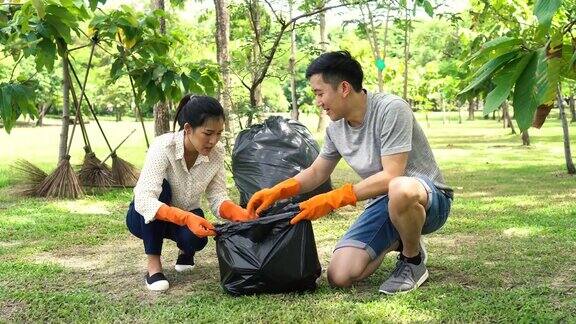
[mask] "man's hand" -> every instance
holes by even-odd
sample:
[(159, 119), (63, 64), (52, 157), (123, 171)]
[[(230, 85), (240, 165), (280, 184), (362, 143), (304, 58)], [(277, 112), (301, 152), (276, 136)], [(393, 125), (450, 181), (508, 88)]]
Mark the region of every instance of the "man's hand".
[(290, 178), (270, 188), (265, 188), (255, 193), (251, 198), (247, 206), (247, 210), (250, 215), (258, 215), (279, 200), (285, 199), (297, 195), (300, 189), (300, 185), (298, 181), (293, 178)]
[(300, 213), (295, 216), (290, 222), (293, 225), (304, 219), (309, 220), (314, 220), (326, 215), (337, 208), (348, 205), (355, 205), (357, 200), (352, 184), (345, 184), (344, 186), (326, 193), (317, 195), (299, 204), (300, 209)]
[(220, 205), (219, 212), (220, 216), (231, 221), (237, 222), (248, 221), (256, 219), (257, 215), (252, 214), (252, 215), (247, 212), (247, 210), (237, 205), (230, 200), (226, 200)]
[(186, 225), (195, 235), (199, 237), (214, 236), (216, 235), (214, 226), (209, 222), (205, 219), (190, 212), (185, 211), (180, 209), (176, 207), (172, 207), (165, 204), (163, 204), (158, 210), (156, 214), (156, 219), (171, 222), (181, 226)]

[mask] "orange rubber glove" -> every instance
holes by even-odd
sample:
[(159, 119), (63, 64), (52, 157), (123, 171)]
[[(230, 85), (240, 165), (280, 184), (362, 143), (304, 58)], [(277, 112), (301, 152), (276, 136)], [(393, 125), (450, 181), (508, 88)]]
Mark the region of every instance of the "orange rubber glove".
[(252, 215), (247, 212), (247, 210), (237, 205), (230, 200), (226, 200), (221, 203), (219, 210), (220, 217), (236, 222), (249, 221), (257, 218), (257, 215)]
[(186, 225), (195, 235), (199, 237), (214, 236), (216, 235), (214, 226), (209, 222), (205, 219), (190, 212), (185, 211), (180, 209), (176, 207), (172, 207), (162, 203), (156, 214), (156, 219), (170, 222), (181, 226)]
[(268, 208), (277, 201), (284, 199), (289, 198), (298, 194), (300, 190), (300, 183), (293, 178), (291, 178), (279, 183), (271, 188), (266, 188), (261, 190), (257, 192), (253, 195), (248, 203), (247, 207), (248, 213), (252, 215), (260, 213)]
[(355, 205), (357, 201), (357, 198), (353, 190), (353, 184), (345, 184), (344, 186), (326, 193), (317, 195), (299, 204), (300, 209), (300, 213), (291, 219), (290, 223), (293, 225), (304, 219), (309, 220), (314, 220), (328, 214), (333, 210), (346, 205)]

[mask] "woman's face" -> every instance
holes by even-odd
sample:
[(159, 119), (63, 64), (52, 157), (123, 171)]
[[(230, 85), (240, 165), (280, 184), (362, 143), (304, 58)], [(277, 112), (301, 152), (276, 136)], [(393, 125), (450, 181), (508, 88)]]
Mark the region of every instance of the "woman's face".
[(220, 139), (221, 136), (224, 129), (224, 120), (221, 118), (208, 118), (204, 124), (193, 129), (189, 124), (185, 124), (185, 136), (190, 142), (199, 154), (207, 156), (215, 146)]

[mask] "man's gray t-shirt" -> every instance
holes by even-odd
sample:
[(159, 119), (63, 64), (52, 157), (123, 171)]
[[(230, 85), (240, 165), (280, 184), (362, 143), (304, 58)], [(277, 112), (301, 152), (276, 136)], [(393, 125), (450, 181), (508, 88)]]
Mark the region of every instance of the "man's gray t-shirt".
[(382, 166), (381, 157), (409, 151), (405, 176), (416, 177), (426, 177), (433, 181), (437, 188), (451, 190), (446, 184), (433, 155), (431, 148), (425, 135), (416, 120), (408, 103), (398, 96), (389, 94), (367, 93), (367, 108), (362, 125), (354, 128), (343, 118), (337, 121), (330, 123), (326, 131), (325, 142), (320, 154), (323, 158), (334, 160), (342, 157), (358, 175), (364, 179), (383, 170), (387, 166)]

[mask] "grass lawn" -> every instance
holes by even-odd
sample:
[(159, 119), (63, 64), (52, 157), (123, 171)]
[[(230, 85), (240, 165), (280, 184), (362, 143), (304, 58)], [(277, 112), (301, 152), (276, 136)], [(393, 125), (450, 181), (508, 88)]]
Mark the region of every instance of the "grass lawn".
[[(420, 289), (405, 295), (387, 297), (376, 290), (394, 266), (395, 255), (388, 256), (374, 275), (350, 289), (331, 289), (324, 273), (316, 293), (232, 297), (225, 294), (219, 284), (219, 272), (213, 239), (197, 256), (194, 273), (183, 275), (172, 269), (178, 252), (173, 242), (166, 242), (163, 257), (165, 273), (171, 281), (171, 290), (162, 294), (148, 292), (144, 286), (145, 258), (141, 242), (129, 234), (124, 223), (125, 211), (132, 196), (130, 189), (116, 189), (74, 201), (20, 198), (14, 194), (15, 174), (9, 165), (19, 158), (26, 158), (50, 172), (56, 166), (59, 125), (36, 128), (15, 128), (9, 136), (0, 129), (0, 321), (82, 321), (162, 322), (167, 321), (212, 322), (390, 322), (423, 321), (576, 322), (576, 177), (566, 175), (560, 122), (552, 115), (541, 130), (530, 129), (532, 147), (522, 147), (519, 135), (511, 135), (493, 120), (465, 121), (459, 125), (454, 115), (445, 126), (438, 114), (431, 117), (430, 127), (425, 129), (446, 179), (455, 189), (456, 197), (448, 223), (439, 231), (427, 236), (430, 278)], [(314, 223), (316, 242), (323, 269), (327, 266), (333, 247), (362, 209), (347, 207)], [(144, 140), (138, 123), (127, 121), (119, 123), (104, 122), (114, 147), (134, 128), (139, 129), (119, 151), (119, 156), (141, 167), (145, 152)], [(88, 130), (96, 155), (102, 158), (109, 153), (93, 121)], [(341, 162), (332, 178), (336, 185), (359, 179)], [(80, 133), (76, 133), (71, 162), (79, 164), (83, 155)], [(229, 185), (233, 198), (238, 199), (230, 176)], [(570, 129), (572, 138), (576, 138), (576, 128), (574, 124)], [(572, 152), (576, 160), (576, 142), (572, 140)], [(305, 123), (315, 126), (312, 118)], [(148, 122), (149, 135), (153, 126)]]

